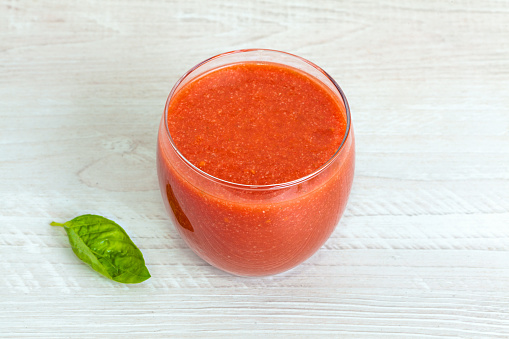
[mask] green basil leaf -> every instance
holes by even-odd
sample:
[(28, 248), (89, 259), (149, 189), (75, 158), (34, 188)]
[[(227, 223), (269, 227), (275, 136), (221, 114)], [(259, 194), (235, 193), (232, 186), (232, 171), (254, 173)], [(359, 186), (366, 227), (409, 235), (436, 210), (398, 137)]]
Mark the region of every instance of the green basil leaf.
[(123, 283), (139, 283), (144, 281), (151, 277), (141, 252), (132, 241), (122, 227), (110, 220), (101, 216), (95, 215), (82, 215), (62, 224), (53, 222), (49, 225), (64, 227), (67, 234), (73, 251), (79, 258), (90, 266), (96, 271), (109, 278), (115, 281)]

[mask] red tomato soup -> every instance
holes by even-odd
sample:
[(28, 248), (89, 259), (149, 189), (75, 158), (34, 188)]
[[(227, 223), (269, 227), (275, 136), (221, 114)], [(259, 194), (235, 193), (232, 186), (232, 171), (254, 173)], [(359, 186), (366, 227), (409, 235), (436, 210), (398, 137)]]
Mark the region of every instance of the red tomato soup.
[(352, 183), (354, 170), (354, 139), (346, 99), (337, 85), (325, 72), (301, 58), (281, 52), (266, 50), (248, 50), (228, 53), (210, 59), (192, 69), (177, 83), (169, 97), (159, 131), (157, 155), (159, 180), (164, 202), (181, 236), (195, 253), (212, 265), (230, 273), (246, 276), (255, 276), (276, 274), (292, 268), (304, 261), (319, 249), (331, 234), (344, 211)]

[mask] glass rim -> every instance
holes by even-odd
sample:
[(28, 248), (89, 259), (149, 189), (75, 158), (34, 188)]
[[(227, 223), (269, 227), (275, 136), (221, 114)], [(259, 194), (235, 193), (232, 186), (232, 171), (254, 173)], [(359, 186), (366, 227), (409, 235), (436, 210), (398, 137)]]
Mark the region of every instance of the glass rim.
[[(309, 180), (320, 174), (332, 164), (336, 158), (338, 158), (350, 133), (351, 122), (350, 109), (345, 94), (337, 83), (328, 73), (318, 66), (304, 58), (290, 53), (272, 49), (262, 49), (257, 48), (253, 49), (240, 49), (222, 53), (211, 57), (195, 65), (180, 77), (173, 87), (168, 96), (165, 106), (164, 119), (166, 135), (173, 149), (180, 159), (193, 171), (207, 179), (226, 186), (234, 188), (239, 188), (249, 190), (273, 190), (283, 188), (292, 187)], [(260, 185), (243, 184), (230, 181), (216, 177), (202, 170), (190, 162), (179, 150), (175, 144), (171, 136), (168, 125), (168, 110), (170, 102), (180, 84), (192, 73), (200, 67), (209, 62), (228, 55), (255, 52), (261, 52), (259, 51), (290, 56), (308, 64), (323, 74), (334, 86), (338, 92), (344, 104), (347, 123), (345, 132), (341, 143), (333, 155), (321, 166), (309, 174), (300, 178), (291, 181), (280, 183)]]

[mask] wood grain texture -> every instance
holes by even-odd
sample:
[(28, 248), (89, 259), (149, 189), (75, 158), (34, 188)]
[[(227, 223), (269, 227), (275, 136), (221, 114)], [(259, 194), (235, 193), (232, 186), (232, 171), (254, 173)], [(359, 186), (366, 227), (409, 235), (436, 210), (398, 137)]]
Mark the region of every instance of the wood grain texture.
[[(102, 1), (34, 1), (0, 0), (0, 289), (0, 337), (228, 337), (412, 337), (509, 338), (509, 3), (505, 1), (312, 1)], [(303, 56), (326, 69), (344, 89), (351, 105), (357, 144), (356, 178), (347, 210), (336, 231), (320, 251), (305, 263), (287, 273), (267, 278), (241, 278), (228, 275), (204, 263), (187, 248), (174, 229), (160, 199), (155, 168), (156, 133), (166, 97), (176, 80), (194, 64), (223, 51), (255, 47), (279, 49)], [(120, 223), (143, 252), (153, 278), (140, 285), (122, 285), (102, 278), (74, 257), (63, 230), (48, 226), (51, 220), (63, 221), (87, 212), (102, 214)]]

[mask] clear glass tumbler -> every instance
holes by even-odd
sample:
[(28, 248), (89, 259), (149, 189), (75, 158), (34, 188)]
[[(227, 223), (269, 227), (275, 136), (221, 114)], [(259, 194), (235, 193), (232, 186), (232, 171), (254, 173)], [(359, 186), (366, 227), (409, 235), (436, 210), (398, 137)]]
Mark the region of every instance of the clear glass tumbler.
[[(228, 52), (208, 59), (195, 66), (179, 79), (169, 95), (158, 133), (157, 164), (160, 188), (164, 203), (178, 232), (192, 250), (205, 261), (216, 267), (232, 274), (244, 276), (261, 276), (277, 274), (295, 267), (313, 255), (327, 240), (337, 225), (345, 208), (353, 181), (355, 155), (353, 130), (347, 99), (337, 83), (323, 70), (309, 61), (294, 55), (278, 51), (253, 49)], [(179, 152), (172, 139), (167, 126), (168, 106), (177, 92), (189, 82), (209, 71), (226, 65), (254, 61), (275, 63), (297, 68), (329, 88), (335, 95), (346, 118), (347, 124), (342, 143), (335, 153), (325, 164), (309, 175), (290, 182), (267, 185), (248, 185), (230, 182), (214, 177), (195, 166)]]

